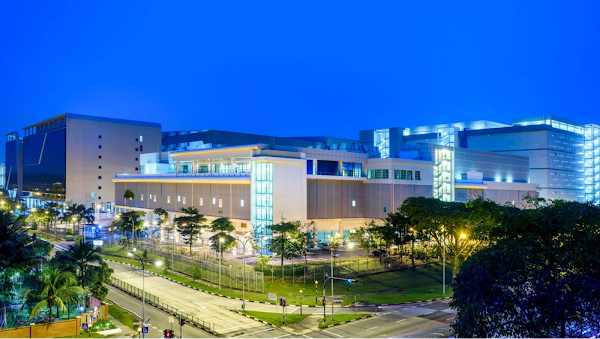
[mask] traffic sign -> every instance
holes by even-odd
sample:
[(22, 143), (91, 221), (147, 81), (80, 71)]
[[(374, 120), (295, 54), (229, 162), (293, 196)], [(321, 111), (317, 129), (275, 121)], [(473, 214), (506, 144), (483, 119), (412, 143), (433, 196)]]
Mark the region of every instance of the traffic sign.
[(268, 300), (277, 301), (277, 295), (273, 293), (268, 293)]
[(169, 323), (174, 323), (174, 318), (175, 317), (171, 316), (169, 318)]
[(88, 323), (82, 323), (82, 328), (83, 330), (87, 330), (88, 328)]
[(150, 333), (148, 331), (148, 327), (147, 326), (142, 328), (142, 333)]

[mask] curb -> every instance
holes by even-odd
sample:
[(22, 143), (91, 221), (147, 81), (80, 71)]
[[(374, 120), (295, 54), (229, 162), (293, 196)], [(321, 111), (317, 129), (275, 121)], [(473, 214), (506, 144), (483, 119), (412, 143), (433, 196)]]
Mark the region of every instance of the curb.
[(235, 310), (229, 310), (231, 311), (246, 317), (265, 324), (269, 325), (273, 327), (278, 327), (275, 325), (260, 319), (250, 316)]
[(360, 318), (353, 319), (335, 324), (331, 325), (329, 325), (323, 328), (328, 328), (338, 326), (356, 321), (365, 319), (369, 318), (374, 317), (377, 315), (375, 314), (370, 314), (372, 315), (364, 316)]
[(406, 305), (420, 303), (436, 301), (443, 300), (452, 299), (452, 297), (444, 297), (440, 298), (426, 300), (418, 301), (407, 302), (401, 303), (381, 304), (373, 304), (363, 305), (357, 306), (353, 304), (351, 304), (347, 306), (342, 306), (350, 308), (355, 307), (370, 307), (389, 306), (393, 306)]

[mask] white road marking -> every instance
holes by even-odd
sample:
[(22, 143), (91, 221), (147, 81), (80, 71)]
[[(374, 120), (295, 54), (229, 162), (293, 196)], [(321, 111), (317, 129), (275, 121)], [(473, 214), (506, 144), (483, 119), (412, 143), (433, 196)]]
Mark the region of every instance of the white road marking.
[(200, 304), (196, 302), (192, 302), (192, 303), (197, 305), (201, 307), (202, 309), (206, 309), (206, 307), (201, 304)]
[(365, 330), (370, 330), (378, 328), (378, 326), (374, 326), (376, 327), (372, 327)]
[(259, 326), (260, 324), (251, 323), (251, 324), (242, 325), (228, 328), (222, 329), (219, 331), (224, 331), (232, 329), (244, 327), (248, 327)]
[(310, 339), (314, 339), (311, 337), (306, 335), (302, 335), (305, 337)]
[(254, 334), (268, 331), (272, 331), (272, 329), (268, 328), (270, 329), (267, 329), (259, 331), (243, 334), (239, 335), (238, 337), (250, 335)]
[(408, 319), (400, 319), (402, 320), (397, 320), (396, 323), (407, 320)]
[(274, 338), (281, 338), (286, 337), (291, 335), (292, 334), (287, 334), (285, 335), (284, 335), (277, 337)]
[(322, 332), (326, 332), (327, 333), (338, 337), (343, 338), (343, 336), (332, 332), (326, 330), (322, 330)]

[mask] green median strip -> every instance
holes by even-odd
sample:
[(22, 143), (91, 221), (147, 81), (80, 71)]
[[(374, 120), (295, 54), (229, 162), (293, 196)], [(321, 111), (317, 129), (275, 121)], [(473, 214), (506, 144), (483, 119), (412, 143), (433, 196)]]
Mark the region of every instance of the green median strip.
[[(282, 326), (282, 313), (259, 312), (257, 311), (241, 311), (239, 312), (260, 320), (262, 320), (276, 326)], [(288, 325), (300, 322), (308, 317), (308, 315), (286, 314), (285, 317), (285, 325)]]
[(136, 327), (133, 323), (138, 320), (132, 314), (118, 306), (113, 304), (112, 303), (109, 307), (109, 314), (116, 319), (125, 325), (131, 328), (132, 329), (137, 330), (137, 325)]
[(356, 319), (372, 315), (370, 314), (337, 314), (333, 316), (334, 320), (331, 319), (331, 315), (330, 315), (326, 317), (327, 323), (322, 320), (319, 324), (319, 328), (325, 328), (329, 326)]

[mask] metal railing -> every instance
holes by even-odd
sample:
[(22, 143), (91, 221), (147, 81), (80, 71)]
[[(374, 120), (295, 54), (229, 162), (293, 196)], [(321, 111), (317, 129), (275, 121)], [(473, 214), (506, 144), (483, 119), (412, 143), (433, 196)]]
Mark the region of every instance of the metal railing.
[[(159, 301), (159, 297), (146, 292), (145, 295), (145, 301), (150, 304), (168, 313), (186, 320), (186, 322), (209, 332), (216, 333), (214, 329), (214, 324), (203, 320), (196, 316), (196, 317), (189, 314), (176, 307)], [(142, 299), (142, 290), (118, 279), (111, 276), (111, 285), (139, 299)]]

